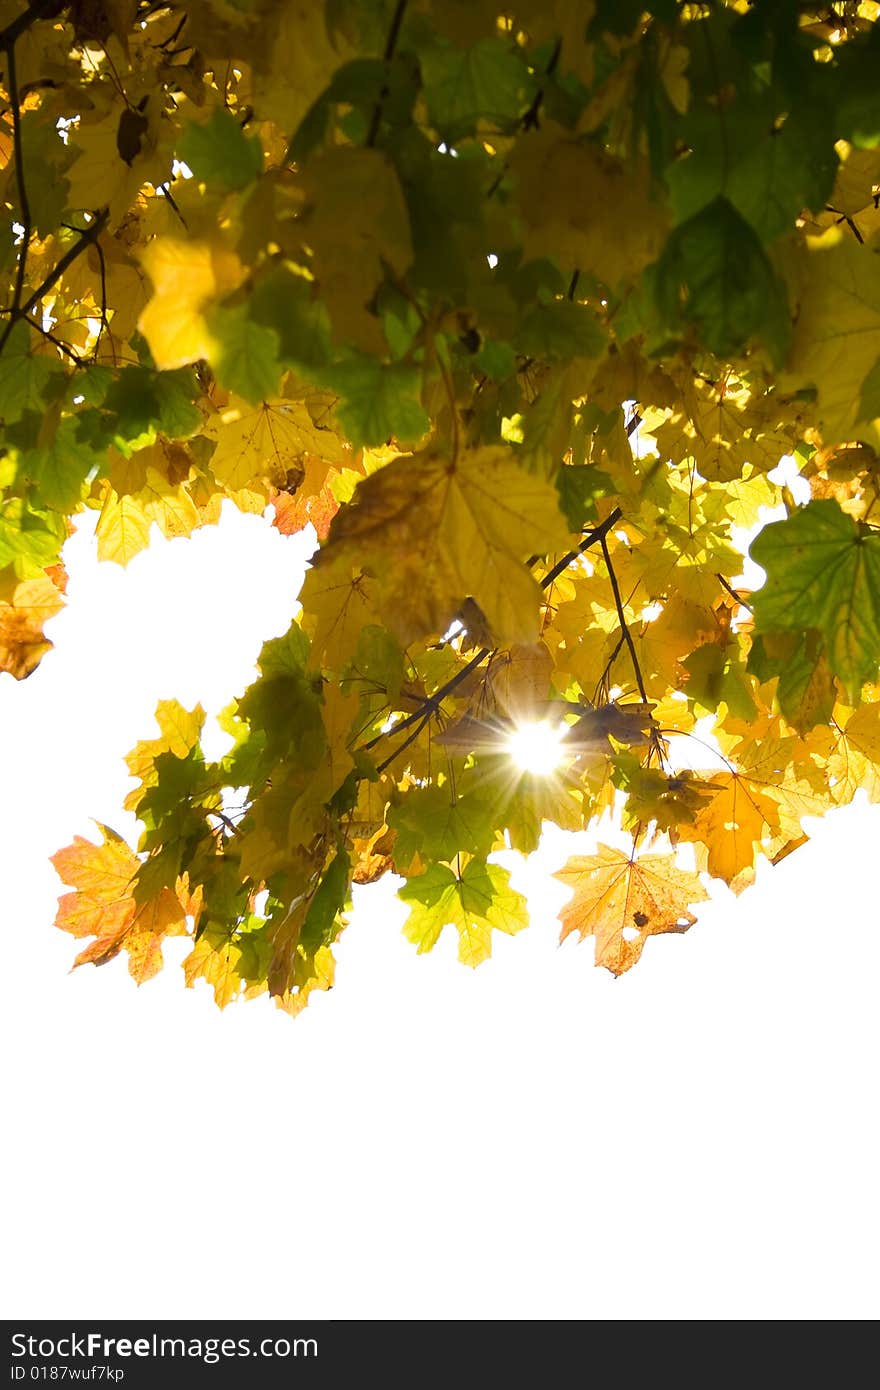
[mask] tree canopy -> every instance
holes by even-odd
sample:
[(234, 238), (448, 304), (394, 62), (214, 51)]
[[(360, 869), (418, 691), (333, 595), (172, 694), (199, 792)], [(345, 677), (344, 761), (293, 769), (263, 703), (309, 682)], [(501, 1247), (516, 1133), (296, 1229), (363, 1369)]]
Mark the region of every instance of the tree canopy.
[[(292, 1014), (334, 981), (334, 949), (356, 885), (400, 874), (406, 937), (423, 953), (450, 927), (469, 966), (490, 956), (493, 932), (518, 933), (529, 917), (497, 850), (534, 851), (545, 822), (580, 831), (616, 807), (632, 845), (572, 858), (557, 876), (572, 888), (561, 931), (593, 939), (596, 963), (618, 974), (635, 964), (649, 936), (688, 929), (709, 875), (743, 890), (762, 855), (775, 863), (805, 840), (800, 821), (880, 787), (880, 104), (880, 4), (661, 0), (192, 0), (0, 0), (0, 177), (7, 216), (0, 231), (0, 662), (23, 679), (50, 646), (42, 626), (63, 604), (62, 548), (78, 513), (95, 510), (98, 557), (123, 565), (159, 531), (177, 537), (216, 521), (224, 498), (289, 534), (311, 525), (320, 539), (287, 634), (263, 645), (258, 678), (221, 717), (230, 748), (214, 761), (200, 747), (204, 711), (162, 701), (157, 732), (128, 755), (141, 838), (136, 851), (109, 827), (58, 852), (52, 861), (66, 886), (56, 924), (85, 942), (76, 962), (104, 963), (123, 951), (138, 983), (160, 969), (165, 937), (189, 934), (185, 982), (208, 981), (219, 1004), (267, 993)], [(518, 766), (510, 742), (535, 724), (556, 749), (552, 776)], [(673, 737), (702, 749), (690, 770), (669, 759)], [(742, 577), (748, 547), (764, 584)]]

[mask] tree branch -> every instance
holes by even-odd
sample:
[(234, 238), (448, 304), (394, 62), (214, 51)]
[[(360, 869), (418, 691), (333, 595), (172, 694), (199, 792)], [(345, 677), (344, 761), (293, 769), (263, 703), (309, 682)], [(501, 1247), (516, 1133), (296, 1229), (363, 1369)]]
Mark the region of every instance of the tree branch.
[(94, 215), (94, 221), (80, 233), (79, 239), (61, 258), (39, 286), (30, 296), (21, 309), (19, 317), (26, 317), (39, 301), (57, 281), (78, 256), (91, 244), (95, 242), (107, 223), (109, 216), (109, 209), (105, 208)]
[(16, 181), (22, 220), (22, 242), (17, 267), (9, 320), (0, 337), (0, 354), (3, 349), (21, 312), (21, 307), (32, 226), (29, 204), (24, 175), (24, 167), (21, 134), (21, 116), (16, 69), (14, 39), (6, 42), (9, 94), (11, 105), (13, 125), (13, 147), (16, 170)]
[(80, 368), (85, 365), (84, 361), (76, 352), (49, 330), (32, 318), (28, 321), (35, 330), (50, 342), (64, 355), (68, 358), (75, 367)]
[[(369, 750), (387, 736), (402, 732), (435, 712), (444, 699), (487, 657), (493, 654), (494, 649), (484, 647), (479, 650), (469, 662), (431, 696), (426, 699), (419, 708), (391, 728), (379, 734), (362, 746), (364, 751)], [(408, 740), (391, 756), (395, 756), (413, 740)]]
[(102, 335), (109, 330), (109, 324), (107, 316), (106, 264), (104, 253), (99, 241), (95, 241), (95, 246), (99, 260), (101, 289), (100, 327), (96, 339), (93, 351), (93, 360), (97, 361)]

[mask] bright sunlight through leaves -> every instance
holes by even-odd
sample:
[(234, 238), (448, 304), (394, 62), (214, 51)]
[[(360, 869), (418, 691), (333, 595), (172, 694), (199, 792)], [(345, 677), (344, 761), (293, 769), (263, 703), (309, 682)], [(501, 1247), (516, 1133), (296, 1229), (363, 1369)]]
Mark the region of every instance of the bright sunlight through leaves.
[(521, 769), (532, 774), (545, 775), (554, 771), (560, 764), (563, 754), (562, 741), (566, 732), (566, 726), (552, 724), (546, 721), (525, 721), (518, 724), (507, 740), (507, 751)]

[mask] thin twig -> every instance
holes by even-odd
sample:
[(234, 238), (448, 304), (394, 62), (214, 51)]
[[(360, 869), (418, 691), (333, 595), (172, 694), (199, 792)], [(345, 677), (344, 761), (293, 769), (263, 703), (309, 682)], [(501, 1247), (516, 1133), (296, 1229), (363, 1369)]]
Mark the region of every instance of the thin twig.
[(408, 736), (384, 761), (377, 765), (376, 772), (380, 774), (409, 746), (418, 738), (431, 717), (432, 711), (428, 710), (418, 725)]
[(728, 582), (721, 573), (716, 573), (716, 577), (726, 591), (737, 603), (746, 608), (749, 612), (753, 611), (751, 606)]
[(621, 519), (622, 515), (620, 508), (615, 508), (605, 520), (586, 534), (576, 550), (568, 552), (562, 557), (540, 581), (540, 588), (546, 589), (585, 551), (599, 540), (603, 539), (606, 533)]
[[(375, 746), (385, 737), (402, 732), (421, 720), (423, 716), (428, 717), (437, 710), (442, 702), (487, 656), (491, 655), (493, 649), (481, 648), (469, 662), (431, 696), (426, 699), (419, 708), (399, 723), (379, 734), (362, 746), (365, 751)], [(404, 743), (399, 751), (408, 744)]]
[(82, 368), (85, 364), (84, 360), (71, 348), (48, 329), (34, 319), (28, 320), (30, 326), (50, 342), (63, 354), (69, 359), (76, 368)]
[(188, 230), (188, 225), (181, 211), (169, 189), (167, 183), (158, 185), (158, 190), (165, 198), (177, 216), (184, 228)]
[[(397, 4), (391, 23), (383, 57), (386, 64), (390, 64), (393, 59), (406, 6), (408, 0), (398, 0)], [(382, 115), (387, 98), (389, 94), (387, 83), (381, 88), (379, 96), (372, 113), (370, 125), (365, 143), (367, 148), (372, 148), (378, 135)]]
[(615, 572), (611, 560), (604, 533), (601, 538), (601, 545), (603, 554), (608, 572), (618, 617), (623, 635), (629, 650), (637, 685), (643, 702), (646, 704), (650, 703), (644, 683), (634, 643), (626, 619), (622, 600)]
[(61, 258), (53, 269), (22, 306), (18, 317), (26, 317), (40, 300), (64, 273), (67, 269), (89, 245), (95, 242), (107, 223), (109, 216), (108, 208), (104, 208), (94, 216), (93, 222), (81, 232), (79, 239)]
[(96, 362), (103, 333), (110, 330), (107, 315), (106, 266), (104, 252), (99, 241), (95, 245), (99, 260), (101, 288), (101, 301), (100, 326), (93, 350), (93, 358)]

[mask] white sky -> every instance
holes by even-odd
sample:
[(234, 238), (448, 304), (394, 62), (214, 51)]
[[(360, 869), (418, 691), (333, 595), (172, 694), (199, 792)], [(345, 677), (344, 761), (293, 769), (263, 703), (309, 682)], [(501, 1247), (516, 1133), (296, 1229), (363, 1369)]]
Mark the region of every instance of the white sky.
[(688, 935), (649, 940), (639, 966), (619, 981), (592, 967), (592, 946), (558, 942), (554, 915), (567, 890), (550, 879), (532, 887), (533, 927), (512, 940), (497, 935), (493, 959), (474, 973), (457, 964), (450, 930), (432, 956), (418, 957), (399, 931), (404, 912), (389, 881), (358, 892), (354, 917), (338, 948), (337, 987), (292, 1021), (263, 1000), (218, 1011), (206, 986), (185, 991), (178, 963), (187, 943), (171, 943), (163, 975), (137, 990), (123, 962), (68, 973), (76, 943), (51, 926), (60, 886), (47, 856), (102, 819), (133, 838), (134, 820), (119, 810), (130, 784), (122, 756), (139, 738), (152, 736), (155, 701), (170, 696), (216, 711), (251, 680), (261, 640), (285, 630), (295, 608), (305, 554), (259, 519), (232, 513), (188, 541), (158, 542), (126, 570), (96, 563), (88, 533), (68, 543), (69, 605), (49, 629), (57, 647), (24, 684), (0, 675), (0, 848), (5, 922), (6, 1138), (1, 1162), (6, 1198), (2, 1307), (6, 1318), (676, 1319), (875, 1319), (880, 1309), (876, 1260), (880, 1223), (876, 1065), (880, 968), (876, 875), (880, 808), (840, 812), (815, 826), (814, 839), (737, 901), (722, 890)]

